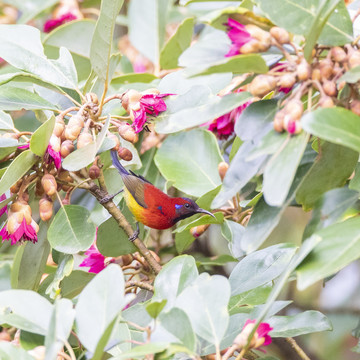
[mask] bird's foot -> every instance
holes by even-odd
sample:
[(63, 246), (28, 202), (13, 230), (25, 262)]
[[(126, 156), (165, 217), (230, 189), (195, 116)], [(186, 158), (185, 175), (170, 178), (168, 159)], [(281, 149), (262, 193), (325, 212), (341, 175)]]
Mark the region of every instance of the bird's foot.
[(137, 221), (136, 225), (136, 229), (133, 234), (129, 237), (129, 241), (132, 242), (137, 238), (138, 238), (140, 231), (139, 227), (139, 223)]
[(124, 190), (122, 188), (121, 190), (112, 195), (110, 195), (103, 197), (100, 201), (99, 199), (100, 204), (102, 204), (106, 203), (110, 201), (116, 196)]

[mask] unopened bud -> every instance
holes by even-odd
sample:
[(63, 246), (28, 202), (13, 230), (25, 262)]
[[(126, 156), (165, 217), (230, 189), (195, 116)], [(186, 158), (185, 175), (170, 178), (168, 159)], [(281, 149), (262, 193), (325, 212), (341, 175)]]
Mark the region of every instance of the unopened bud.
[(74, 151), (74, 145), (72, 141), (70, 140), (65, 140), (61, 145), (60, 149), (60, 153), (62, 157), (62, 158), (66, 158), (70, 153)]
[(251, 37), (256, 39), (259, 40), (260, 46), (260, 51), (264, 51), (268, 50), (271, 45), (271, 36), (268, 32), (261, 29), (257, 26), (252, 24), (247, 24), (249, 25), (245, 25), (246, 30), (250, 35)]
[(51, 196), (55, 194), (57, 190), (57, 184), (56, 180), (53, 175), (49, 174), (46, 174), (42, 177), (41, 182), (42, 186), (44, 190), (47, 195)]
[(353, 100), (350, 105), (350, 110), (357, 115), (359, 115), (360, 117), (360, 101), (358, 100)]
[(288, 101), (285, 107), (284, 108), (284, 114), (289, 116), (293, 119), (296, 120), (300, 119), (303, 113), (303, 103), (299, 100), (294, 99), (289, 101)]
[[(161, 92), (157, 89), (155, 88), (151, 88), (149, 89), (148, 89), (144, 91), (141, 92), (142, 96), (145, 95), (150, 94), (155, 95), (159, 95), (160, 93)], [(137, 99), (136, 101), (138, 101)]]
[(347, 55), (343, 48), (336, 46), (331, 49), (331, 56), (334, 61), (342, 63), (342, 62), (346, 61), (347, 57)]
[(360, 65), (360, 52), (358, 51), (354, 51), (349, 57), (348, 62), (350, 69)]
[(278, 82), (278, 86), (285, 88), (292, 88), (294, 85), (296, 81), (296, 76), (293, 74), (285, 74), (280, 77)]
[(312, 74), (312, 80), (317, 81), (318, 81), (322, 78), (321, 77), (320, 69), (316, 68), (317, 69), (313, 69)]
[(190, 234), (196, 238), (200, 237), (208, 228), (211, 225), (209, 224), (206, 224), (202, 225), (196, 226), (190, 229)]
[(143, 95), (139, 92), (135, 90), (131, 89), (124, 94), (122, 98), (122, 105), (124, 109), (128, 112), (129, 112), (129, 105), (133, 103), (139, 102), (139, 101), (142, 96)]
[(76, 140), (79, 135), (81, 131), (81, 130), (84, 126), (84, 119), (83, 115), (79, 112), (77, 114), (71, 117), (65, 129), (65, 136), (67, 140)]
[(133, 256), (130, 254), (126, 254), (128, 255), (122, 255), (121, 258), (122, 266), (126, 266), (129, 265), (133, 262)]
[(332, 76), (334, 64), (331, 60), (326, 58), (326, 59), (320, 61), (319, 66), (321, 79), (328, 79)]
[(119, 134), (123, 139), (132, 143), (136, 143), (138, 140), (138, 136), (135, 132), (135, 131), (131, 126), (131, 125), (125, 123), (121, 123), (118, 127), (118, 130)]
[(97, 179), (100, 175), (100, 168), (96, 165), (94, 164), (90, 167), (89, 172), (89, 177), (92, 179)]
[(60, 151), (61, 141), (59, 137), (53, 134), (52, 134), (49, 141), (49, 144), (53, 150), (53, 151), (58, 152)]
[(85, 96), (87, 102), (91, 103), (95, 105), (98, 105), (99, 103), (98, 96), (94, 93), (87, 93)]
[(93, 142), (93, 138), (91, 134), (89, 132), (85, 131), (83, 131), (79, 136), (77, 142), (77, 147), (78, 149), (83, 147)]
[(287, 44), (290, 42), (290, 38), (289, 34), (285, 29), (278, 27), (273, 27), (270, 29), (270, 33), (278, 43), (283, 44)]
[(251, 39), (238, 49), (241, 54), (246, 54), (257, 53), (261, 51), (260, 41), (256, 39)]
[(47, 195), (39, 200), (39, 212), (41, 220), (46, 221), (50, 220), (53, 214), (53, 203), (49, 197)]
[(229, 164), (225, 162), (220, 162), (218, 165), (218, 170), (221, 180), (223, 180), (229, 167)]
[(287, 116), (285, 116), (284, 121), (284, 126), (288, 133), (292, 135), (299, 134), (302, 130), (300, 121), (298, 121), (294, 120)]
[(118, 137), (114, 134), (112, 133), (110, 133), (106, 136), (110, 139), (113, 140), (115, 144), (113, 148), (110, 150), (114, 150), (116, 151), (118, 150), (120, 146), (120, 142)]
[(319, 106), (325, 108), (329, 108), (334, 107), (334, 103), (331, 97), (327, 96), (322, 96), (319, 101)]
[(275, 77), (268, 75), (257, 75), (249, 85), (249, 90), (252, 95), (262, 97), (269, 93), (271, 91), (276, 87), (276, 81)]
[(131, 161), (133, 157), (133, 156), (130, 150), (126, 148), (122, 147), (119, 147), (118, 151), (117, 151), (120, 158), (126, 161)]
[(62, 137), (61, 136), (65, 128), (65, 124), (63, 119), (61, 117), (57, 117), (56, 119), (55, 126), (53, 132), (54, 135), (58, 137)]
[(297, 75), (299, 80), (301, 81), (305, 81), (309, 79), (311, 75), (311, 68), (307, 61), (304, 58), (299, 65), (297, 67)]
[(326, 95), (331, 96), (331, 97), (336, 96), (337, 92), (336, 85), (333, 81), (332, 81), (327, 80), (322, 83), (323, 89)]
[(285, 115), (283, 111), (278, 111), (275, 116), (274, 118), (273, 127), (274, 125), (274, 130), (281, 133), (284, 129), (284, 117)]

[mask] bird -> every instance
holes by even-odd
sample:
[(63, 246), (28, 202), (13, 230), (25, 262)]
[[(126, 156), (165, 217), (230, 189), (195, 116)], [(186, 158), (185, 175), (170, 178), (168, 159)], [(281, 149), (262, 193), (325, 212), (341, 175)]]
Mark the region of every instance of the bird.
[[(199, 213), (203, 213), (215, 217), (212, 213), (199, 207), (193, 200), (185, 197), (170, 197), (155, 186), (141, 175), (137, 175), (131, 171), (126, 170), (124, 166), (119, 162), (117, 151), (111, 150), (112, 163), (120, 174), (124, 184), (124, 197), (127, 206), (137, 221), (137, 231), (139, 230), (138, 221), (151, 228), (161, 230), (167, 229), (171, 227), (179, 221)], [(129, 239), (134, 241), (133, 237), (139, 234), (135, 232), (133, 236)]]

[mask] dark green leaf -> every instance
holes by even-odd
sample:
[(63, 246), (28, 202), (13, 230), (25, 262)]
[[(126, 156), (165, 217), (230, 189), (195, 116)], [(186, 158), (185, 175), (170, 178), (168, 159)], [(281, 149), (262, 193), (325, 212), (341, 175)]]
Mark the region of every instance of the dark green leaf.
[(60, 284), (61, 290), (61, 294), (64, 298), (68, 298), (71, 299), (80, 294), (81, 291), (94, 276), (94, 274), (78, 270), (73, 270), (70, 275), (65, 277), (61, 282)]

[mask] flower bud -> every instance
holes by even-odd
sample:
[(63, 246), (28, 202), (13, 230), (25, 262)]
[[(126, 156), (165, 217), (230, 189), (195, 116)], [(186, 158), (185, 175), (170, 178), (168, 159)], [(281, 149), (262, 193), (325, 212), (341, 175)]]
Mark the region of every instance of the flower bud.
[(125, 266), (130, 265), (133, 261), (133, 256), (130, 254), (126, 254), (128, 255), (122, 255), (121, 258), (121, 266)]
[(322, 85), (324, 90), (325, 94), (331, 97), (336, 96), (337, 92), (336, 85), (333, 81), (327, 80), (325, 81), (324, 81)]
[(65, 124), (63, 119), (61, 117), (57, 117), (56, 119), (55, 126), (53, 132), (54, 135), (58, 137), (62, 137), (61, 136), (65, 128)]
[(284, 74), (279, 78), (277, 86), (278, 85), (279, 87), (288, 88), (292, 88), (294, 85), (296, 81), (296, 76), (293, 74)]
[(259, 40), (260, 51), (264, 51), (268, 50), (271, 45), (271, 35), (267, 32), (261, 29), (257, 26), (252, 24), (247, 24), (249, 25), (245, 25), (246, 30), (250, 35), (253, 38)]
[(329, 108), (334, 107), (334, 103), (331, 97), (327, 96), (322, 96), (324, 97), (321, 97), (318, 104), (320, 105), (318, 106), (325, 108)]
[(242, 46), (239, 49), (240, 54), (247, 54), (256, 53), (261, 51), (260, 41), (256, 39), (251, 39)]
[(289, 34), (285, 29), (278, 27), (273, 27), (270, 29), (270, 33), (277, 42), (281, 44), (286, 44), (290, 43), (290, 38)]
[(74, 145), (72, 141), (70, 140), (65, 140), (61, 145), (60, 149), (60, 153), (62, 158), (66, 158), (70, 153), (74, 151)]
[(109, 133), (107, 136), (107, 137), (115, 142), (115, 144), (113, 148), (110, 150), (114, 150), (116, 151), (118, 150), (120, 146), (120, 142), (118, 137), (114, 134), (113, 133)]
[(122, 147), (119, 147), (118, 151), (117, 151), (120, 158), (126, 161), (131, 161), (133, 157), (133, 156), (130, 150), (126, 148)]
[(19, 179), (15, 184), (10, 187), (10, 192), (13, 194), (15, 194), (19, 192), (21, 185), (23, 180), (21, 179)]
[(44, 190), (47, 195), (51, 196), (55, 194), (57, 190), (57, 184), (56, 180), (53, 175), (49, 174), (46, 174), (42, 177), (41, 182), (42, 186)]
[(218, 170), (221, 180), (223, 180), (229, 167), (229, 164), (225, 162), (220, 162), (218, 165)]
[(289, 101), (288, 101), (285, 107), (284, 108), (284, 114), (289, 116), (293, 119), (296, 120), (300, 119), (303, 113), (303, 103), (299, 100), (294, 99)]
[(300, 121), (297, 121), (292, 119), (288, 116), (286, 115), (284, 119), (284, 127), (288, 132), (288, 133), (292, 135), (299, 134), (301, 131), (302, 130)]
[(87, 102), (91, 103), (95, 105), (98, 105), (99, 103), (98, 96), (94, 93), (87, 93), (85, 96)]
[(325, 59), (320, 61), (319, 66), (321, 79), (328, 79), (332, 76), (334, 64), (330, 59)]
[(84, 120), (83, 116), (79, 111), (77, 114), (71, 117), (65, 129), (65, 138), (68, 140), (76, 140), (79, 135), (81, 131), (81, 130), (84, 126)]
[(283, 111), (282, 110), (277, 112), (274, 118), (273, 127), (274, 125), (274, 130), (278, 132), (282, 132), (284, 129), (284, 117), (285, 115)]
[(317, 81), (319, 81), (321, 78), (321, 74), (320, 69), (316, 68), (314, 70), (313, 68), (312, 75), (312, 80)]
[(309, 79), (311, 75), (311, 67), (305, 59), (303, 59), (299, 65), (297, 67), (297, 75), (300, 81), (305, 81)]
[(347, 55), (343, 48), (336, 46), (331, 49), (331, 55), (332, 59), (336, 62), (340, 62), (341, 63), (347, 60)]
[(349, 57), (348, 62), (350, 69), (360, 65), (360, 52), (358, 51), (354, 51)]
[(211, 225), (209, 224), (206, 224), (202, 225), (196, 226), (190, 229), (190, 234), (196, 238), (200, 237), (208, 228)]
[(253, 96), (257, 96), (262, 97), (269, 93), (271, 91), (276, 87), (276, 81), (275, 77), (268, 75), (257, 75), (249, 85), (248, 89)]
[(53, 203), (49, 197), (47, 195), (39, 200), (39, 212), (41, 220), (46, 221), (50, 220), (53, 214)]
[(360, 117), (360, 101), (355, 99), (353, 100), (352, 101), (350, 105), (350, 110), (357, 115), (359, 115)]
[(89, 176), (91, 179), (95, 179), (99, 177), (100, 175), (100, 168), (96, 165), (94, 164), (90, 167), (89, 172)]
[(118, 130), (119, 134), (123, 139), (132, 143), (136, 143), (138, 140), (138, 136), (135, 132), (135, 131), (131, 126), (131, 125), (124, 123), (120, 123), (122, 124), (118, 126)]
[(133, 103), (139, 102), (139, 101), (142, 96), (143, 95), (139, 92), (135, 90), (132, 89), (128, 91), (122, 96), (122, 105), (124, 109), (128, 112), (129, 112), (129, 105)]
[(79, 136), (77, 142), (77, 148), (79, 149), (93, 142), (93, 138), (91, 134), (87, 131), (84, 130)]
[[(155, 88), (152, 88), (148, 89), (144, 91), (141, 92), (142, 95), (152, 94), (153, 95), (159, 95), (160, 93), (161, 92), (157, 89)], [(138, 101), (140, 100), (135, 100)]]
[(53, 150), (53, 151), (58, 152), (60, 151), (61, 141), (59, 137), (53, 134), (52, 134), (49, 141), (49, 144)]

